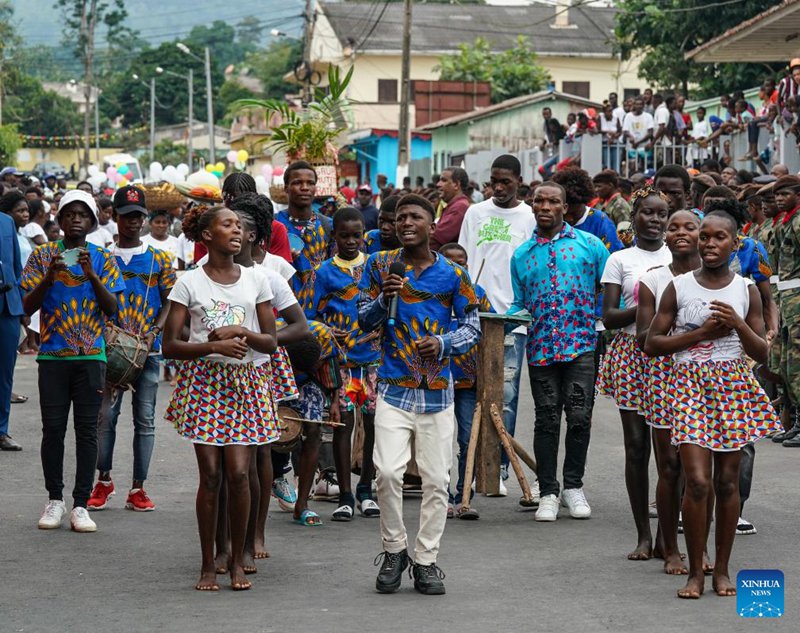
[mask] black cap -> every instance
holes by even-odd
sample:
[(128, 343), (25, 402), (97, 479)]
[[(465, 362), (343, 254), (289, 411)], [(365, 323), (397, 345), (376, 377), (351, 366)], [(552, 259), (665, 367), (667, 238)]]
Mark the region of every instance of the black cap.
[(113, 207), (117, 214), (124, 215), (136, 212), (141, 213), (146, 215), (148, 212), (145, 205), (145, 196), (144, 191), (135, 186), (130, 185), (119, 188), (113, 196)]

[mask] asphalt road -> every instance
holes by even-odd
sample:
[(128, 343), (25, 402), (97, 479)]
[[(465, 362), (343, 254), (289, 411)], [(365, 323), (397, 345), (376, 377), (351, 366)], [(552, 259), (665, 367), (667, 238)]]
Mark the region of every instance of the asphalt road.
[[(0, 632), (154, 631), (199, 633), (209, 631), (273, 632), (446, 631), (499, 633), (541, 631), (677, 631), (699, 626), (705, 631), (798, 630), (800, 603), (795, 583), (800, 574), (800, 559), (796, 544), (798, 500), (797, 465), (800, 452), (765, 441), (758, 445), (753, 493), (744, 515), (756, 524), (759, 534), (736, 538), (731, 569), (783, 569), (787, 582), (785, 618), (766, 624), (737, 617), (735, 598), (717, 598), (709, 589), (700, 601), (687, 602), (675, 598), (683, 580), (662, 574), (660, 561), (628, 562), (625, 555), (634, 546), (635, 532), (624, 489), (622, 436), (616, 410), (607, 399), (597, 403), (585, 488), (594, 513), (590, 521), (574, 521), (564, 515), (554, 524), (534, 523), (532, 512), (520, 512), (518, 485), (509, 481), (509, 497), (475, 500), (482, 517), (478, 522), (448, 521), (439, 562), (446, 573), (447, 596), (429, 597), (416, 594), (407, 578), (397, 595), (375, 594), (373, 558), (381, 550), (377, 520), (357, 517), (349, 524), (329, 522), (334, 503), (311, 502), (326, 523), (318, 529), (293, 525), (290, 515), (273, 508), (268, 526), (268, 547), (273, 557), (261, 563), (252, 591), (233, 593), (224, 577), (218, 594), (199, 593), (192, 588), (199, 572), (199, 546), (194, 513), (196, 470), (192, 449), (160, 417), (169, 398), (169, 387), (163, 384), (159, 393), (156, 449), (146, 489), (158, 507), (153, 513), (134, 513), (123, 509), (132, 460), (130, 408), (126, 401), (119, 426), (114, 475), (118, 491), (107, 510), (93, 514), (99, 529), (95, 534), (37, 530), (36, 522), (47, 500), (39, 459), (40, 424), (35, 360), (19, 357), (14, 391), (31, 396), (29, 403), (12, 406), (11, 434), (25, 447), (22, 453), (0, 453), (0, 519), (3, 581), (0, 590)], [(526, 446), (532, 446), (532, 398), (523, 386), (517, 437)], [(65, 466), (67, 491), (71, 490), (75, 447), (69, 432)], [(411, 534), (418, 518), (419, 499), (409, 498), (405, 508)]]

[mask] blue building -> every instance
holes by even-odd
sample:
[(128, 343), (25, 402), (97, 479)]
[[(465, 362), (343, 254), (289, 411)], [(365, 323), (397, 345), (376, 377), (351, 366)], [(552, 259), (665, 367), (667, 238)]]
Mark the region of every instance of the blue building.
[[(389, 182), (401, 187), (401, 183), (394, 183), (397, 169), (398, 145), (398, 132), (395, 130), (371, 128), (351, 135), (350, 149), (356, 153), (356, 158), (359, 168), (359, 183), (368, 183), (375, 189), (377, 185), (377, 174), (385, 174)], [(416, 161), (426, 159), (430, 160), (432, 156), (432, 140), (430, 134), (412, 132), (409, 161)]]

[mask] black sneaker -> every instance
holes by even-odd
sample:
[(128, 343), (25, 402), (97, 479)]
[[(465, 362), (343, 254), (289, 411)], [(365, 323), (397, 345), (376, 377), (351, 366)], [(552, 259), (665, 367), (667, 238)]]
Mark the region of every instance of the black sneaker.
[(444, 572), (435, 564), (425, 565), (413, 564), (412, 568), (414, 581), (414, 588), (419, 592), (426, 595), (442, 595), (446, 593), (444, 585), (442, 581), (445, 577)]
[[(382, 552), (375, 558), (374, 563), (375, 566), (381, 565), (376, 581), (376, 590), (380, 593), (393, 593), (397, 591), (401, 584), (402, 575), (409, 564), (409, 557), (405, 549), (398, 553)], [(382, 564), (379, 560), (383, 558)]]
[(777, 434), (772, 436), (772, 441), (778, 443), (783, 443), (784, 441), (791, 440), (795, 439), (800, 433), (800, 427), (794, 426), (789, 430), (777, 433)]

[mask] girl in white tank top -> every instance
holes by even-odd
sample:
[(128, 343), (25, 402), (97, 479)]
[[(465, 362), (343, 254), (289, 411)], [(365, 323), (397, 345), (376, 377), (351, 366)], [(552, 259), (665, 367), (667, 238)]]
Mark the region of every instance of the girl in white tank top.
[(677, 594), (682, 598), (699, 598), (704, 589), (703, 553), (708, 522), (707, 509), (712, 487), (716, 496), (716, 532), (717, 552), (712, 583), (715, 592), (722, 596), (735, 595), (736, 589), (728, 568), (739, 512), (739, 471), (742, 446), (778, 431), (780, 425), (770, 402), (753, 375), (743, 353), (760, 362), (765, 362), (768, 352), (760, 297), (757, 290), (729, 269), (729, 259), (737, 244), (736, 222), (729, 214), (715, 211), (706, 216), (700, 227), (699, 248), (702, 264), (699, 270), (676, 277), (665, 291), (646, 338), (645, 351), (651, 356), (672, 355), (674, 361), (667, 389), (667, 405), (673, 412), (671, 442), (678, 446), (686, 483), (683, 506), (683, 518), (689, 561), (688, 582)]

